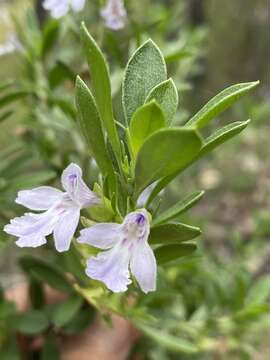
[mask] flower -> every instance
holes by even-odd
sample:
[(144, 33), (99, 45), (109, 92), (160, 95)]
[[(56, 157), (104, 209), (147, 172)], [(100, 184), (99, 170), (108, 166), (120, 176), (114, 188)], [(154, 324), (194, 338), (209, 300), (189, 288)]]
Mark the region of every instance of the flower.
[(0, 56), (15, 52), (16, 51), (22, 51), (22, 46), (16, 36), (16, 35), (11, 33), (11, 34), (8, 35), (7, 39), (4, 43), (0, 43)]
[(147, 241), (150, 231), (150, 227), (147, 210), (142, 209), (137, 211), (129, 213), (125, 218), (122, 224), (112, 223), (101, 223), (82, 230), (78, 239), (78, 243), (85, 243), (106, 251), (100, 253), (95, 257), (91, 257), (87, 262), (86, 273), (90, 278), (104, 282), (107, 287), (114, 292), (122, 292), (127, 290), (127, 285), (131, 284), (130, 272), (134, 275), (141, 289), (145, 293), (156, 290), (156, 275), (157, 269), (156, 260), (153, 252)]
[(75, 12), (79, 12), (84, 9), (85, 4), (85, 0), (44, 0), (42, 4), (43, 8), (51, 12), (51, 16), (55, 18), (61, 18), (61, 17), (66, 15), (70, 9), (70, 7)]
[(41, 213), (25, 213), (23, 216), (12, 219), (9, 224), (4, 227), (5, 232), (19, 238), (15, 243), (20, 247), (37, 247), (46, 243), (46, 236), (53, 233), (54, 240), (57, 251), (62, 252), (69, 249), (70, 243), (78, 225), (81, 209), (93, 205), (98, 204), (100, 201), (96, 194), (89, 189), (82, 179), (82, 169), (77, 165), (72, 163), (63, 171), (61, 179), (64, 192), (49, 186), (43, 186), (28, 190), (19, 191), (18, 195), (15, 202), (35, 211), (46, 211)]
[(126, 10), (123, 3), (123, 0), (108, 0), (106, 5), (100, 12), (101, 15), (105, 21), (105, 25), (109, 28), (113, 30), (117, 30), (122, 29), (125, 25), (126, 16), (127, 16)]

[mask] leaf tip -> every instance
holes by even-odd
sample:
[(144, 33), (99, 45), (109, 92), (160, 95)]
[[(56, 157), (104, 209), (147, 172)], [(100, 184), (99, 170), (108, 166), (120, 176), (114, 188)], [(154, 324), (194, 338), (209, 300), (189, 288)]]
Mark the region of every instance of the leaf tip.
[(84, 83), (80, 76), (78, 75), (77, 75), (75, 80), (75, 84), (76, 88), (82, 84), (84, 84)]
[(81, 31), (85, 31), (88, 32), (84, 21), (81, 21), (80, 25), (80, 29)]

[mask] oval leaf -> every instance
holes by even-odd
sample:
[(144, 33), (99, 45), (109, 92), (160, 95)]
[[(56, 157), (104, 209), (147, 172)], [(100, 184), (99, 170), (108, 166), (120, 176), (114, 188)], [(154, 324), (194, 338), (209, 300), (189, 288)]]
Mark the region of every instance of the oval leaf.
[(22, 314), (14, 316), (16, 317), (14, 318), (12, 324), (13, 324), (13, 328), (23, 334), (32, 335), (38, 334), (41, 333), (46, 330), (49, 326), (49, 321), (45, 314), (40, 311), (36, 310), (32, 310)]
[(165, 126), (165, 118), (163, 113), (159, 105), (155, 101), (151, 101), (150, 103), (144, 105), (137, 110), (134, 114), (131, 120), (130, 129), (130, 136), (131, 144), (133, 151), (134, 155), (136, 156), (141, 146), (146, 139), (147, 138), (156, 131), (160, 129)]
[(167, 244), (174, 243), (178, 243), (190, 240), (202, 234), (200, 228), (181, 223), (168, 223), (157, 226), (151, 228), (149, 239), (149, 243), (154, 244), (159, 244), (163, 243)]
[(53, 288), (65, 293), (73, 293), (73, 288), (66, 278), (63, 273), (61, 273), (58, 269), (47, 263), (39, 259), (29, 256), (23, 256), (19, 261), (20, 265), (24, 271), (30, 275), (35, 279), (41, 282), (49, 285)]
[(58, 304), (56, 308), (54, 310), (51, 319), (54, 325), (58, 327), (64, 326), (65, 325), (71, 321), (78, 312), (80, 309), (83, 302), (82, 298), (78, 296), (73, 296), (69, 298), (69, 299), (62, 303)]
[(200, 151), (202, 144), (201, 138), (196, 131), (190, 129), (178, 128), (172, 128), (170, 129), (163, 129), (156, 132), (147, 139), (142, 146), (138, 154), (135, 169), (135, 178), (137, 195), (145, 188), (154, 181), (166, 176), (168, 176), (176, 172), (190, 162)]
[(89, 305), (88, 306), (82, 309), (77, 313), (75, 317), (73, 317), (71, 321), (62, 328), (62, 331), (66, 334), (72, 335), (77, 333), (81, 333), (88, 328), (95, 317), (95, 309)]
[(147, 40), (142, 46), (138, 48), (129, 61), (126, 69), (123, 84), (123, 108), (127, 122), (129, 123), (133, 114), (139, 107), (143, 105), (150, 91), (158, 84), (166, 80), (167, 76), (166, 65), (163, 57), (159, 49), (152, 40)]
[(155, 226), (166, 222), (176, 217), (185, 212), (193, 206), (201, 199), (204, 194), (204, 191), (198, 191), (188, 196), (182, 200), (181, 200), (174, 205), (170, 208), (162, 213), (155, 219), (153, 220), (152, 225)]
[(254, 82), (244, 83), (237, 84), (225, 89), (213, 98), (193, 117), (189, 120), (185, 126), (190, 127), (195, 127), (198, 129), (203, 127), (214, 118), (229, 107), (239, 99), (251, 90), (258, 86), (259, 81)]
[(96, 106), (95, 101), (89, 89), (85, 83), (77, 76), (76, 85), (76, 101), (77, 107), (79, 114), (79, 121), (82, 132), (84, 136), (89, 147), (93, 153), (93, 155), (102, 173), (105, 175), (109, 173), (113, 173), (113, 169), (111, 163), (108, 153), (106, 149), (104, 137), (102, 130), (100, 117)]
[(171, 245), (162, 246), (158, 248), (154, 251), (157, 262), (159, 265), (163, 265), (171, 261), (177, 260), (177, 259), (181, 257), (190, 255), (194, 252), (196, 251), (197, 247), (195, 244), (180, 244), (182, 245), (174, 244), (169, 244)]
[(117, 154), (121, 154), (121, 149), (118, 134), (117, 132), (113, 114), (113, 110), (111, 94), (111, 87), (108, 66), (102, 52), (95, 41), (88, 32), (86, 27), (84, 23), (82, 23), (81, 28), (81, 38), (83, 43), (86, 56), (89, 67), (92, 88), (96, 103), (100, 113), (101, 119), (106, 130), (108, 134), (109, 139), (114, 150)]
[(152, 89), (146, 100), (146, 102), (148, 102), (154, 99), (155, 99), (160, 106), (163, 111), (165, 115), (167, 124), (171, 124), (172, 121), (175, 114), (177, 110), (178, 104), (178, 94), (177, 89), (172, 79), (169, 79), (158, 85), (156, 87)]
[[(217, 147), (238, 134), (245, 129), (248, 124), (249, 124), (250, 120), (242, 122), (235, 122), (224, 127), (216, 131), (212, 135), (205, 139), (204, 144), (199, 153), (198, 156), (191, 161), (194, 162), (205, 155), (206, 155)], [(147, 201), (147, 207), (166, 185), (168, 185), (178, 174), (174, 174), (164, 178), (160, 180), (152, 191)]]

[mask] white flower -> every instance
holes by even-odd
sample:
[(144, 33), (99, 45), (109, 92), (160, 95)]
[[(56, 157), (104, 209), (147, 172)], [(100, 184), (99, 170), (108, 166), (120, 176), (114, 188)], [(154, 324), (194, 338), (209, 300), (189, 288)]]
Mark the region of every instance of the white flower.
[(16, 201), (17, 203), (36, 211), (45, 211), (41, 213), (25, 213), (22, 217), (18, 217), (11, 220), (9, 224), (4, 227), (4, 231), (19, 238), (16, 243), (20, 247), (37, 247), (46, 243), (46, 236), (53, 233), (54, 240), (56, 249), (61, 252), (68, 250), (70, 246), (70, 243), (78, 225), (81, 209), (93, 205), (98, 204), (100, 201), (96, 194), (89, 189), (82, 179), (82, 172), (79, 166), (75, 164), (71, 164), (62, 172), (62, 185), (66, 192), (48, 186), (44, 186), (28, 190), (19, 191)]
[(67, 14), (70, 9), (71, 8), (74, 12), (78, 12), (82, 11), (85, 5), (85, 0), (44, 0), (42, 6), (43, 4), (43, 8), (51, 12), (51, 16), (55, 18), (60, 18)]
[(87, 263), (86, 274), (91, 278), (104, 282), (107, 287), (114, 292), (122, 292), (127, 290), (127, 285), (131, 284), (130, 272), (133, 274), (142, 290), (145, 293), (156, 290), (156, 277), (157, 269), (156, 260), (153, 252), (147, 241), (150, 230), (150, 226), (147, 211), (142, 209), (131, 213), (126, 216), (122, 224), (112, 223), (101, 223), (89, 228), (82, 230), (78, 239), (78, 242), (87, 244), (107, 251), (99, 253), (96, 257), (91, 257)]
[(9, 34), (7, 39), (6, 42), (2, 43), (0, 43), (0, 56), (15, 52), (16, 51), (22, 51), (22, 46), (16, 36), (17, 35), (10, 33), (12, 34)]

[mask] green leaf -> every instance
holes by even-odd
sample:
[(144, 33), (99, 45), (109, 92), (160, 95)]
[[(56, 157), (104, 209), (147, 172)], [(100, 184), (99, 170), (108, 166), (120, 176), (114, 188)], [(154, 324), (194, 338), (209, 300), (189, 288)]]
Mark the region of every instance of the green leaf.
[(20, 90), (22, 91), (14, 91), (14, 92), (3, 95), (0, 99), (0, 107), (5, 106), (11, 103), (29, 95), (30, 94), (32, 94), (28, 91)]
[(34, 309), (41, 309), (44, 305), (45, 300), (44, 297), (43, 284), (39, 281), (33, 278), (30, 278), (29, 291), (30, 298), (32, 307)]
[(20, 190), (20, 189), (27, 188), (38, 185), (39, 184), (43, 184), (48, 181), (54, 178), (55, 178), (56, 174), (54, 171), (50, 171), (48, 170), (46, 171), (42, 171), (34, 173), (30, 173), (22, 175), (19, 175), (9, 180), (9, 184), (8, 184), (10, 192), (11, 191)]
[(190, 240), (202, 234), (200, 228), (181, 223), (171, 222), (173, 223), (168, 223), (157, 226), (152, 227), (150, 233), (149, 239), (149, 243), (154, 244), (158, 244), (162, 243), (167, 244), (174, 243), (178, 243)]
[(51, 320), (52, 320), (53, 324), (58, 327), (61, 327), (65, 325), (70, 321), (73, 319), (80, 309), (82, 305), (83, 301), (82, 297), (80, 297), (76, 295), (74, 295), (64, 302), (58, 304), (56, 308), (54, 309)]
[(123, 84), (123, 107), (127, 123), (129, 123), (133, 114), (139, 107), (143, 105), (150, 91), (158, 84), (166, 80), (167, 76), (166, 65), (163, 57), (158, 47), (152, 40), (148, 40), (143, 45), (138, 48), (129, 61), (126, 69)]
[(121, 155), (121, 148), (117, 131), (114, 119), (113, 112), (111, 93), (111, 87), (108, 67), (105, 59), (100, 49), (95, 41), (88, 32), (86, 27), (83, 22), (81, 25), (81, 37), (83, 44), (89, 67), (92, 87), (96, 102), (100, 113), (101, 119), (106, 130), (113, 149), (117, 155)]
[(164, 57), (167, 65), (171, 63), (177, 62), (180, 60), (192, 57), (192, 52), (181, 47), (181, 48), (173, 50), (174, 51), (167, 51), (164, 53)]
[(190, 127), (195, 127), (198, 129), (203, 127), (210, 121), (218, 115), (229, 107), (239, 99), (258, 85), (259, 81), (254, 82), (244, 83), (237, 84), (225, 89), (213, 98), (194, 116), (189, 120), (185, 126)]
[(11, 111), (5, 111), (4, 113), (0, 114), (0, 123), (3, 122), (13, 114), (14, 112), (10, 110)]
[(0, 321), (4, 320), (8, 320), (9, 317), (16, 313), (17, 310), (14, 302), (5, 301), (1, 300), (0, 305)]
[(46, 338), (44, 344), (41, 355), (41, 360), (60, 360), (61, 358), (60, 352), (58, 346), (56, 338), (56, 336), (52, 334), (49, 334)]
[(154, 99), (155, 99), (160, 106), (163, 111), (165, 115), (167, 124), (171, 124), (172, 121), (175, 114), (177, 110), (178, 104), (178, 94), (177, 89), (172, 79), (168, 79), (160, 84), (153, 88), (147, 97), (146, 102), (148, 102)]
[(154, 251), (157, 262), (159, 265), (163, 265), (168, 262), (176, 260), (181, 257), (190, 255), (194, 252), (196, 251), (197, 247), (195, 244), (171, 244), (169, 245), (161, 246)]
[(165, 126), (165, 118), (163, 113), (159, 105), (155, 101), (151, 101), (136, 110), (132, 117), (130, 125), (130, 136), (131, 144), (135, 158), (144, 141), (152, 134), (156, 131), (160, 129)]
[(54, 46), (55, 45), (58, 38), (58, 36), (60, 28), (60, 22), (56, 20), (51, 20), (47, 22), (46, 22), (43, 33), (42, 39), (41, 54), (43, 58), (47, 55)]
[(0, 357), (0, 359), (3, 360), (21, 360), (21, 356), (20, 351), (18, 345), (18, 339), (16, 338), (16, 334), (13, 334), (9, 336), (8, 337), (4, 343), (1, 338)]
[(202, 145), (201, 139), (197, 132), (191, 129), (177, 128), (172, 128), (168, 129), (162, 129), (156, 132), (147, 139), (142, 146), (138, 154), (135, 169), (135, 178), (137, 195), (150, 184), (156, 180), (173, 174), (191, 162), (194, 157), (198, 154)]
[(77, 107), (79, 114), (79, 121), (82, 132), (90, 149), (92, 151), (96, 161), (102, 173), (105, 175), (109, 173), (113, 173), (113, 169), (108, 153), (106, 149), (104, 135), (103, 135), (100, 117), (97, 109), (95, 101), (90, 91), (84, 82), (77, 76), (76, 85), (76, 101)]
[(62, 330), (65, 334), (69, 334), (69, 335), (78, 333), (82, 332), (87, 328), (88, 328), (94, 319), (95, 317), (95, 309), (89, 305), (85, 308), (81, 309), (79, 313), (67, 324), (62, 328)]
[(47, 99), (50, 106), (53, 107), (54, 105), (58, 107), (67, 115), (73, 120), (76, 118), (76, 111), (73, 102), (69, 100), (71, 99), (69, 97), (61, 95), (60, 96), (55, 94), (56, 93), (51, 93), (48, 97)]
[(269, 275), (265, 275), (256, 281), (249, 291), (246, 298), (246, 305), (262, 304), (262, 303), (267, 301), (270, 297), (270, 279)]
[(61, 84), (61, 83), (66, 80), (70, 80), (73, 84), (74, 80), (75, 82), (76, 76), (72, 70), (70, 69), (68, 65), (67, 65), (61, 61), (57, 61), (53, 68), (50, 70), (49, 75), (49, 83), (51, 88), (53, 89)]
[(39, 259), (29, 256), (24, 256), (18, 261), (23, 270), (35, 279), (41, 282), (45, 283), (49, 285), (53, 288), (61, 292), (68, 293), (73, 293), (73, 287), (68, 281), (63, 273), (59, 270), (50, 264)]
[(246, 128), (250, 121), (251, 120), (247, 120), (247, 121), (240, 122), (240, 121), (232, 123), (216, 131), (210, 136), (206, 138), (203, 146), (198, 156), (199, 158), (207, 154), (213, 150), (218, 146), (222, 144), (236, 135)]
[(257, 320), (264, 315), (269, 314), (270, 307), (269, 304), (253, 304), (244, 308), (240, 311), (237, 312), (233, 317), (236, 322), (246, 322), (253, 321)]
[(189, 341), (169, 334), (162, 330), (155, 328), (149, 326), (138, 322), (136, 322), (136, 326), (147, 336), (153, 340), (161, 346), (169, 350), (174, 352), (178, 352), (188, 354), (194, 354), (198, 352), (199, 350), (196, 345)]
[(30, 335), (34, 335), (39, 334), (46, 330), (49, 326), (49, 321), (45, 314), (40, 311), (36, 310), (32, 310), (15, 316), (12, 320), (13, 328), (23, 334)]
[[(204, 140), (204, 144), (199, 153), (192, 161), (193, 163), (205, 155), (206, 155), (217, 147), (233, 137), (239, 133), (246, 128), (250, 121), (249, 120), (242, 122), (235, 122), (215, 131), (213, 134)], [(160, 180), (152, 191), (149, 197), (147, 202), (147, 206), (152, 202), (155, 197), (159, 194), (161, 190), (171, 182), (182, 170), (170, 176), (166, 177)]]
[(204, 191), (197, 191), (188, 196), (182, 200), (181, 200), (174, 205), (170, 208), (159, 215), (158, 216), (158, 217), (153, 220), (152, 225), (153, 226), (159, 225), (179, 216), (181, 214), (185, 212), (192, 207), (201, 199), (204, 194)]

